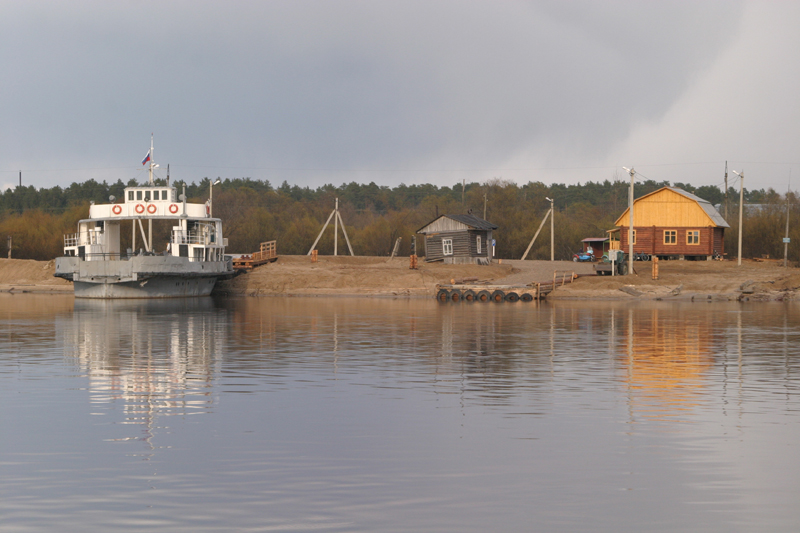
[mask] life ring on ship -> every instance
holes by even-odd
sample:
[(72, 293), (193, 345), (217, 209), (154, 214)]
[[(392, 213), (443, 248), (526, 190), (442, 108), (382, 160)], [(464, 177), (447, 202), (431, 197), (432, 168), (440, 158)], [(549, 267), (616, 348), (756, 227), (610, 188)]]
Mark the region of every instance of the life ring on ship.
[(121, 206), (117, 204), (112, 207), (112, 212), (117, 215), (119, 215), (122, 211), (122, 210)]
[(171, 204), (169, 207), (169, 209), (170, 213), (174, 214), (177, 213), (179, 208), (178, 208), (177, 204)]
[(140, 204), (137, 204), (135, 208), (136, 213), (142, 214), (144, 211), (145, 210), (144, 205)]
[(157, 209), (156, 205), (154, 204), (149, 204), (147, 208), (147, 210), (149, 214), (153, 214), (156, 213)]

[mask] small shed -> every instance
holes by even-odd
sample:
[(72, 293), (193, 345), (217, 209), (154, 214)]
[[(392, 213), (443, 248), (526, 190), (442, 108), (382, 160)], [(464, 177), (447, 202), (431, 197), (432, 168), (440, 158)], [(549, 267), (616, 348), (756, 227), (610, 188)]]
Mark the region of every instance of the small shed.
[(492, 260), (492, 232), (498, 228), (496, 225), (470, 214), (441, 215), (416, 232), (425, 236), (425, 262), (442, 261), (449, 264), (490, 264)]
[[(709, 202), (679, 188), (665, 187), (634, 200), (633, 241), (634, 253), (639, 253), (658, 256), (699, 257), (710, 258), (716, 254), (724, 255), (724, 230), (730, 226)], [(629, 212), (627, 208), (616, 222), (617, 229), (609, 231), (613, 248), (619, 247), (628, 252)]]
[(589, 253), (590, 248), (592, 254), (598, 259), (607, 253), (610, 247), (610, 239), (607, 237), (595, 237), (593, 238), (586, 238), (581, 241), (583, 246), (583, 253)]

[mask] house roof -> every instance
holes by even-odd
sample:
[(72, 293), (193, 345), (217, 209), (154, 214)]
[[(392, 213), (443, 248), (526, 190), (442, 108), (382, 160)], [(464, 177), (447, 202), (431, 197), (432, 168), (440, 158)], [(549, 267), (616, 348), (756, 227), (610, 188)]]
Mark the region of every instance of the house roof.
[(604, 242), (609, 240), (609, 238), (607, 237), (595, 237), (593, 238), (588, 238), (582, 239), (581, 243), (582, 242)]
[[(667, 190), (684, 197), (697, 203), (698, 207), (702, 209), (716, 227), (730, 228), (729, 224), (724, 219), (714, 206), (709, 202), (701, 198), (682, 189), (674, 187), (664, 187), (634, 200), (634, 204), (642, 200), (661, 193)], [(617, 220), (615, 225), (620, 226), (620, 222), (624, 220), (628, 212), (627, 208)]]
[[(433, 231), (454, 231), (466, 229), (489, 230), (494, 230), (499, 227), (483, 219), (470, 214), (447, 214), (440, 216), (419, 229), (416, 233), (423, 233), (430, 228)], [(450, 227), (439, 227), (431, 228), (431, 226), (445, 226), (442, 224), (435, 224), (442, 221), (448, 219), (457, 223), (453, 225), (447, 225)]]

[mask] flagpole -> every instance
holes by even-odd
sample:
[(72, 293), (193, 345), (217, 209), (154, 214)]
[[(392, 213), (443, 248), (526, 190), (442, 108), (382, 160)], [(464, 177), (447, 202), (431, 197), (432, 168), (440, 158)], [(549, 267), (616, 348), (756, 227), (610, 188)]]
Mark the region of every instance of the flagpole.
[(154, 152), (153, 141), (153, 133), (151, 133), (151, 145), (149, 155), (150, 155), (149, 176), (149, 184), (152, 185), (154, 184), (153, 179), (153, 173), (154, 157), (153, 150)]

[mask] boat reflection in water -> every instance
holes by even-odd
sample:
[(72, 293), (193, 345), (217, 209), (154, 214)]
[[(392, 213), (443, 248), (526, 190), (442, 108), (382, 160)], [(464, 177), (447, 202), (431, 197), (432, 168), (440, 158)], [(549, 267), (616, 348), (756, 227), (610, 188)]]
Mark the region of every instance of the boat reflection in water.
[(148, 427), (144, 437), (126, 437), (118, 440), (150, 440), (157, 416), (200, 414), (208, 410), (212, 404), (211, 383), (220, 358), (225, 335), (224, 319), (217, 323), (218, 314), (210, 297), (184, 299), (134, 300), (96, 300), (76, 299), (73, 316), (57, 322), (58, 334), (66, 356), (74, 358), (83, 372), (87, 373), (94, 414), (111, 414), (121, 402), (124, 415), (122, 424), (142, 424)]

